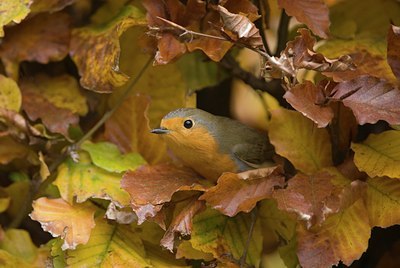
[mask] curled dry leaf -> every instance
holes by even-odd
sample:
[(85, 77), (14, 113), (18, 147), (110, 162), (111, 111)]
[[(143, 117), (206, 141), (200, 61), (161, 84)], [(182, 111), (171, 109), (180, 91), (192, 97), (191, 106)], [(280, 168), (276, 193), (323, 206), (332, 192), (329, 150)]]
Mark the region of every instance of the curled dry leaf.
[(70, 34), (70, 16), (65, 13), (62, 12), (53, 14), (43, 13), (23, 22), (19, 25), (8, 30), (5, 37), (0, 46), (0, 56), (5, 66), (7, 74), (17, 80), (18, 76), (18, 67), (20, 62), (25, 61), (36, 61), (44, 64), (50, 61), (58, 61), (67, 56), (69, 50)]
[(91, 232), (95, 225), (94, 219), (94, 215), (96, 208), (88, 203), (82, 204), (75, 204), (71, 205), (62, 199), (50, 199), (43, 197), (33, 201), (33, 212), (29, 215), (32, 219), (40, 222), (43, 229), (51, 233), (55, 237), (61, 236), (64, 241), (63, 250), (68, 249), (75, 249), (78, 244), (86, 244), (89, 240)]
[(285, 180), (280, 166), (251, 170), (237, 174), (229, 172), (224, 173), (218, 180), (217, 185), (210, 188), (200, 197), (201, 200), (205, 200), (209, 205), (223, 214), (232, 217), (241, 212), (249, 212), (254, 208), (258, 201), (271, 197), (275, 187), (283, 187)]
[(369, 123), (373, 124), (380, 120), (384, 120), (390, 124), (400, 124), (400, 106), (398, 105), (400, 102), (400, 92), (398, 88), (384, 80), (372, 76), (364, 75), (351, 80), (339, 83), (333, 90), (331, 97), (332, 100), (344, 102), (342, 103), (352, 110), (359, 124), (363, 125), (364, 124)]
[(334, 116), (332, 108), (328, 106), (324, 106), (325, 90), (322, 84), (316, 85), (309, 81), (306, 81), (302, 84), (298, 84), (291, 88), (285, 93), (284, 97), (291, 105), (295, 109), (300, 112), (305, 116), (312, 120), (316, 123), (318, 127), (326, 127), (331, 121)]
[(387, 48), (387, 60), (393, 72), (399, 81), (400, 79), (400, 27), (393, 25), (391, 25), (389, 29), (387, 40), (388, 45)]
[(329, 59), (320, 53), (314, 52), (314, 46), (316, 42), (315, 38), (311, 36), (310, 31), (303, 28), (298, 30), (301, 36), (297, 36), (294, 40), (287, 43), (287, 47), (282, 53), (279, 61), (286, 65), (293, 66), (297, 69), (298, 68), (302, 68), (324, 72), (328, 71), (333, 72), (340, 72), (355, 68), (352, 61), (351, 57), (347, 55), (341, 56), (336, 59)]
[(327, 6), (323, 0), (278, 0), (278, 5), (285, 10), (288, 15), (293, 16), (300, 22), (305, 24), (309, 28), (317, 35), (323, 38), (327, 38), (329, 33), (330, 20), (329, 17), (329, 10)]
[(160, 242), (161, 245), (170, 251), (173, 252), (175, 236), (177, 234), (187, 236), (191, 234), (193, 222), (193, 217), (197, 214), (202, 211), (206, 208), (204, 202), (200, 201), (195, 198), (188, 203), (181, 211), (179, 214), (174, 217), (169, 227)]
[(199, 182), (198, 175), (187, 169), (177, 167), (171, 164), (158, 164), (160, 165), (148, 166), (143, 166), (133, 171), (129, 171), (124, 174), (121, 183), (121, 187), (128, 192), (131, 198), (130, 202), (133, 209), (136, 213), (138, 217), (138, 223), (141, 224), (148, 218), (154, 217), (162, 208), (164, 204), (170, 201), (174, 193), (180, 191), (189, 191), (193, 190), (198, 191), (203, 191), (206, 189)]
[(245, 44), (246, 45), (256, 48), (264, 48), (263, 42), (260, 34), (258, 29), (250, 19), (243, 14), (235, 14), (230, 12), (222, 6), (218, 5), (218, 10), (221, 16), (223, 23), (223, 31), (228, 30), (232, 32), (237, 36), (234, 40)]

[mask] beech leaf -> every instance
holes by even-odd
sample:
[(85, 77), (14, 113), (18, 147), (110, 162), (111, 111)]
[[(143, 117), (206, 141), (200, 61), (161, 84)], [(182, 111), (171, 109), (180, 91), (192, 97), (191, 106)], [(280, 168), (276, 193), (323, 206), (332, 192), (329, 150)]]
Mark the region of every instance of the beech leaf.
[[(37, 260), (39, 254), (38, 249), (33, 243), (29, 234), (26, 230), (18, 229), (9, 229), (5, 231), (0, 230), (1, 236), (0, 245), (0, 249), (4, 250), (13, 255), (29, 263), (33, 264), (40, 265), (39, 261), (35, 263), (35, 260)], [(42, 264), (44, 265), (44, 261)]]
[(363, 143), (353, 143), (352, 148), (355, 153), (354, 161), (358, 169), (367, 173), (371, 177), (377, 177), (387, 176), (393, 178), (400, 179), (400, 157), (399, 153), (400, 147), (400, 131), (394, 130), (390, 130), (377, 134), (371, 134)]
[(323, 0), (278, 0), (278, 5), (285, 10), (288, 15), (293, 16), (300, 22), (305, 24), (317, 35), (323, 38), (327, 38), (329, 34), (329, 28), (330, 24), (329, 15), (329, 10), (327, 6)]
[(141, 224), (148, 218), (153, 218), (160, 211), (164, 204), (170, 201), (174, 193), (180, 191), (192, 191), (190, 190), (205, 191), (204, 186), (201, 185), (198, 180), (198, 176), (191, 171), (186, 169), (176, 167), (170, 164), (158, 164), (160, 165), (148, 166), (142, 166), (134, 171), (129, 171), (124, 174), (121, 183), (122, 189), (128, 192), (131, 198), (130, 202), (133, 209), (136, 213), (138, 217), (138, 223)]
[(229, 172), (224, 173), (219, 178), (216, 186), (209, 188), (199, 199), (204, 200), (213, 208), (219, 211), (223, 214), (232, 217), (241, 212), (250, 212), (256, 205), (258, 201), (271, 197), (275, 187), (283, 187), (284, 183), (284, 178), (281, 167), (277, 166), (274, 167), (252, 170), (236, 174)]
[(396, 77), (400, 80), (400, 27), (393, 25), (391, 25), (389, 29), (387, 40), (388, 45), (387, 48), (387, 60), (392, 70)]
[(325, 106), (321, 103), (317, 103), (323, 99), (323, 92), (324, 88), (320, 85), (316, 85), (309, 81), (306, 81), (302, 84), (298, 84), (291, 88), (285, 93), (284, 97), (291, 105), (295, 109), (316, 123), (318, 127), (322, 128), (327, 126), (331, 121), (334, 116), (332, 108)]
[(62, 199), (50, 199), (43, 197), (33, 201), (33, 212), (29, 215), (32, 219), (40, 222), (43, 229), (51, 233), (55, 237), (61, 236), (64, 240), (63, 249), (75, 249), (78, 244), (86, 244), (91, 236), (91, 231), (95, 225), (94, 219), (95, 207), (86, 203), (84, 204), (75, 204), (71, 205)]
[(383, 120), (391, 124), (400, 124), (400, 108), (398, 104), (400, 101), (400, 92), (398, 88), (384, 80), (371, 76), (361, 76), (351, 80), (339, 83), (333, 90), (332, 99), (338, 101), (342, 101), (344, 105), (350, 108), (353, 112), (359, 124), (375, 123), (379, 120)]
[(276, 153), (288, 159), (299, 170), (307, 174), (311, 174), (323, 167), (332, 166), (332, 152), (329, 135), (326, 129), (317, 128), (316, 125), (296, 111), (292, 111), (284, 109), (278, 109), (271, 112), (272, 116), (269, 126), (269, 135), (270, 141), (275, 147)]

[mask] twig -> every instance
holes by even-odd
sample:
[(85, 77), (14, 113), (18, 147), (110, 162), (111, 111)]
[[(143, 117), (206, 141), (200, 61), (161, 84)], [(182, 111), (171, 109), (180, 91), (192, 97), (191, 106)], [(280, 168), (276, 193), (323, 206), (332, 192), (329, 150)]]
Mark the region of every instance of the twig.
[[(257, 27), (259, 30), (260, 35), (264, 46), (267, 53), (270, 55), (272, 54), (269, 47), (266, 37), (264, 29), (264, 21), (263, 19), (259, 19), (254, 22), (254, 23)], [(256, 0), (254, 1), (259, 10), (262, 17), (263, 18), (265, 17), (263, 13), (261, 12), (265, 11), (264, 6), (266, 3), (268, 6), (268, 2), (260, 1), (261, 0)]]
[(247, 255), (249, 248), (253, 232), (258, 216), (258, 209), (256, 206), (251, 212), (251, 221), (248, 233), (248, 235), (243, 253), (240, 259), (240, 266), (241, 268), (246, 267), (246, 261)]
[(285, 49), (288, 37), (288, 30), (289, 24), (291, 17), (286, 14), (285, 10), (282, 10), (279, 24), (278, 31), (278, 35), (277, 48), (275, 52), (274, 56), (279, 56), (281, 52)]

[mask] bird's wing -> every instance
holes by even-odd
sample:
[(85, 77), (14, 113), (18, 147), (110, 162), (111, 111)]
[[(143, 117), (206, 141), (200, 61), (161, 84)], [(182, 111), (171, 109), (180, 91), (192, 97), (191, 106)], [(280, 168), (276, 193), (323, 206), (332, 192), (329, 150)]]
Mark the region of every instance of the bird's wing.
[(243, 162), (249, 166), (253, 168), (259, 168), (267, 162), (272, 160), (273, 153), (273, 149), (265, 144), (253, 144), (245, 143), (243, 144), (238, 144), (234, 146), (232, 151), (233, 155)]

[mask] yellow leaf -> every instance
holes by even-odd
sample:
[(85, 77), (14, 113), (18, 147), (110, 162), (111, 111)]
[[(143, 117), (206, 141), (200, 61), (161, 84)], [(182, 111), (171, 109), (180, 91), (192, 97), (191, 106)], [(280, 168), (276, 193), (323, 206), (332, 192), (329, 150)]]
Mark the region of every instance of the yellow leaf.
[(0, 107), (5, 109), (12, 110), (18, 112), (21, 106), (21, 103), (22, 99), (20, 90), (16, 82), (12, 79), (6, 77), (0, 74)]
[(0, 250), (0, 263), (3, 267), (22, 268), (32, 268), (32, 265), (26, 262), (20, 258), (13, 255), (4, 250)]
[(30, 181), (26, 180), (22, 181), (18, 181), (11, 184), (11, 185), (4, 189), (12, 201), (9, 205), (6, 212), (12, 218), (16, 217), (21, 211), (26, 204), (26, 200), (27, 200), (26, 196), (29, 196), (31, 190), (31, 186)]
[(40, 176), (42, 181), (44, 181), (50, 174), (49, 168), (48, 167), (44, 159), (42, 152), (39, 152), (38, 155), (39, 155), (40, 167)]
[(142, 241), (139, 236), (139, 232), (131, 225), (112, 224), (107, 222), (102, 216), (96, 217), (96, 226), (93, 230), (88, 243), (84, 245), (80, 245), (74, 250), (68, 251), (67, 265), (72, 268), (75, 267), (152, 267), (151, 263), (146, 257), (145, 249), (144, 249)]
[(27, 16), (30, 11), (29, 6), (31, 1), (29, 0), (17, 0), (19, 1), (11, 0), (2, 0), (0, 3), (0, 37), (4, 36), (3, 26), (4, 26), (11, 22), (19, 23)]
[(5, 188), (0, 188), (0, 213), (4, 212), (9, 207), (11, 199), (9, 195), (6, 190), (3, 189)]
[(109, 172), (94, 165), (90, 162), (90, 158), (86, 152), (81, 152), (79, 155), (79, 162), (75, 163), (72, 159), (67, 159), (64, 163), (59, 166), (56, 180), (52, 183), (59, 188), (61, 197), (72, 205), (75, 197), (76, 198), (76, 202), (81, 203), (92, 197), (97, 198), (112, 200), (122, 206), (128, 206), (130, 198), (128, 193), (121, 189), (120, 182), (122, 175), (118, 173)]
[(26, 158), (30, 153), (31, 152), (29, 147), (16, 141), (12, 138), (9, 136), (2, 136), (4, 137), (0, 137), (0, 164), (7, 164), (16, 159)]
[(310, 120), (303, 116), (299, 112), (283, 109), (279, 109), (272, 111), (272, 118), (269, 127), (269, 137), (271, 142), (274, 146), (278, 154), (288, 159), (299, 170), (307, 174), (311, 174), (324, 167), (331, 166), (332, 164), (332, 152), (330, 140), (328, 133), (326, 129), (319, 128)]
[(14, 229), (9, 229), (4, 232), (4, 236), (0, 242), (0, 248), (6, 251), (14, 256), (24, 260), (29, 263), (33, 263), (38, 256), (38, 249), (33, 243), (28, 232), (24, 230)]
[(80, 244), (85, 244), (88, 242), (91, 232), (95, 225), (94, 219), (94, 215), (96, 208), (88, 203), (71, 205), (62, 199), (50, 199), (43, 197), (33, 201), (33, 212), (29, 215), (32, 219), (40, 222), (43, 229), (51, 233), (55, 237), (61, 236), (64, 240), (63, 249), (73, 249)]
[(390, 130), (377, 134), (372, 134), (362, 143), (353, 143), (351, 147), (354, 152), (355, 152), (354, 161), (358, 169), (367, 173), (371, 177), (377, 177), (388, 176), (388, 177), (400, 179), (400, 131), (394, 130)]
[(367, 189), (366, 202), (366, 206), (368, 210), (370, 222), (371, 227), (378, 226), (383, 228), (398, 224), (400, 224), (400, 181), (387, 178), (368, 178), (367, 183), (368, 187)]
[(77, 66), (81, 77), (80, 82), (83, 87), (96, 92), (112, 92), (115, 87), (122, 86), (128, 81), (129, 77), (120, 71), (118, 66), (120, 50), (119, 37), (128, 28), (135, 25), (144, 25), (144, 14), (138, 9), (127, 4), (113, 19), (106, 23), (98, 25), (93, 25), (81, 28), (74, 29), (72, 35), (70, 55)]

